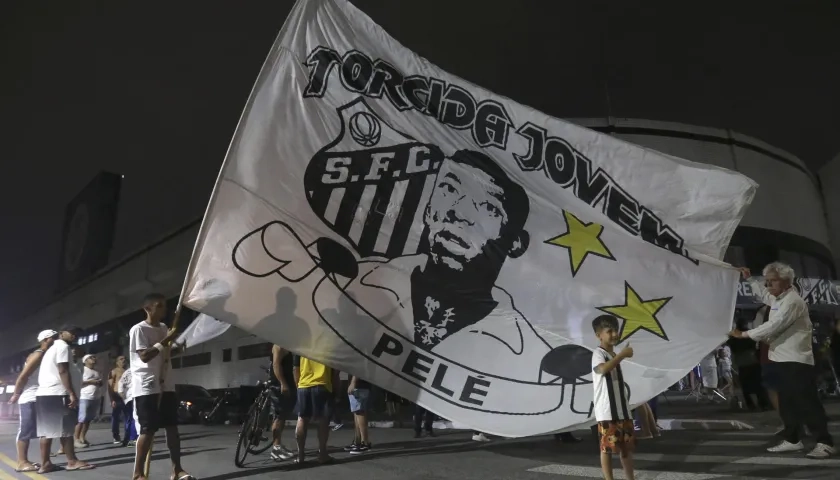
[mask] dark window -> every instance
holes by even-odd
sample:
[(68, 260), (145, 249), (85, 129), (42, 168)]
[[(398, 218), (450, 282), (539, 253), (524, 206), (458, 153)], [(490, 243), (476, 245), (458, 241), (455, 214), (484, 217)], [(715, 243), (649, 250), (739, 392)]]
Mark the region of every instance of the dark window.
[[(205, 365), (209, 365), (211, 362), (211, 354), (212, 353), (208, 352), (201, 353), (185, 356), (181, 358), (181, 363), (180, 368), (185, 368)], [(174, 363), (173, 366), (174, 369)]]
[(222, 352), (223, 356), (223, 362), (230, 362), (232, 359), (232, 349), (230, 348), (226, 348), (225, 350), (224, 348)]
[(238, 360), (244, 360), (258, 358), (266, 358), (270, 357), (273, 345), (270, 343), (259, 343), (261, 344), (256, 344), (238, 347), (238, 351), (237, 354)]

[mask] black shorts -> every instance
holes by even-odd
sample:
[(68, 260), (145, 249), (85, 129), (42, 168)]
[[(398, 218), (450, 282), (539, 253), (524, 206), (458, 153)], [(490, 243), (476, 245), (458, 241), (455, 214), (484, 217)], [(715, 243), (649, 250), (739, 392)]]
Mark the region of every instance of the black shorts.
[(334, 395), (325, 386), (319, 385), (317, 386), (299, 388), (297, 391), (297, 409), (299, 417), (304, 418), (330, 418), (332, 415), (334, 400)]
[(761, 372), (762, 384), (766, 390), (777, 391), (779, 390), (779, 375), (777, 369), (777, 367), (774, 362), (772, 362), (761, 365)]
[(281, 388), (278, 386), (271, 386), (269, 389), (270, 404), (271, 408), (271, 413), (276, 416), (287, 414), (295, 410), (296, 397), (296, 393), (293, 388), (287, 395), (281, 395)]
[(154, 433), (161, 428), (177, 426), (178, 422), (178, 401), (175, 392), (164, 392), (162, 397), (159, 401), (160, 394), (153, 394), (134, 397), (134, 414), (140, 428), (138, 434)]

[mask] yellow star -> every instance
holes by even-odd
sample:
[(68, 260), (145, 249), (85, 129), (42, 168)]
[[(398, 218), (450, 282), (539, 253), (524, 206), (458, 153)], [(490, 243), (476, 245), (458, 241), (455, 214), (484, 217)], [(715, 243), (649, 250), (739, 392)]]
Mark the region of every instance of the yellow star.
[(545, 243), (566, 248), (569, 256), (573, 277), (577, 274), (583, 262), (590, 254), (596, 256), (614, 261), (616, 260), (601, 239), (600, 236), (604, 229), (603, 225), (583, 222), (568, 211), (563, 211), (568, 232), (548, 240)]
[(619, 342), (623, 342), (638, 331), (645, 330), (667, 341), (668, 337), (656, 315), (673, 297), (662, 298), (647, 300), (642, 300), (629, 283), (625, 282), (625, 301), (623, 305), (598, 307), (598, 310), (614, 315), (624, 320), (619, 333)]

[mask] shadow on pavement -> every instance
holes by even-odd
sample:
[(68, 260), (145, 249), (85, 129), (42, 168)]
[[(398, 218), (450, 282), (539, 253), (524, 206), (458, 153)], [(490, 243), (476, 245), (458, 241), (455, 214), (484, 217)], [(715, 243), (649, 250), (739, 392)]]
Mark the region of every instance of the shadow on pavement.
[[(475, 450), (486, 448), (493, 444), (474, 442), (470, 437), (458, 432), (442, 433), (434, 438), (416, 439), (394, 442), (374, 444), (374, 449), (362, 455), (337, 458), (334, 465), (362, 462), (382, 458), (421, 455), (453, 453)], [(323, 466), (316, 461), (317, 450), (313, 449), (307, 449), (307, 461), (302, 465), (296, 465), (289, 462), (274, 463), (270, 460), (255, 460), (245, 465), (253, 465), (234, 472), (226, 473), (210, 477), (204, 477), (203, 480), (233, 480), (270, 472), (288, 472)], [(344, 455), (342, 448), (330, 448), (330, 454), (340, 453)]]
[[(83, 458), (83, 460), (94, 464), (98, 467), (110, 466), (124, 464), (133, 464), (135, 459), (135, 453), (129, 453), (90, 458)], [(224, 450), (226, 448), (207, 448), (205, 449), (182, 449), (181, 456), (184, 457), (201, 453)], [(170, 458), (167, 449), (153, 451), (152, 460), (166, 460)]]

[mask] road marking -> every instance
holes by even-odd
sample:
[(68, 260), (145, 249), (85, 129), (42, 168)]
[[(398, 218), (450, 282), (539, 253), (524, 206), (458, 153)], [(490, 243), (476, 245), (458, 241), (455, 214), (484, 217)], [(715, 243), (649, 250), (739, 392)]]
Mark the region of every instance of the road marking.
[[(735, 472), (727, 474), (696, 473), (667, 471), (636, 470), (634, 473), (637, 480), (706, 480), (728, 478), (737, 478), (740, 480), (761, 480), (757, 477), (749, 477), (743, 476)], [(600, 479), (603, 478), (601, 468), (558, 464), (552, 464), (530, 469), (527, 471), (538, 473), (542, 473), (562, 475), (575, 477)], [(619, 464), (614, 470), (614, 478), (618, 480), (627, 480)]]
[[(11, 467), (14, 471), (17, 467), (17, 462), (16, 462), (4, 454), (0, 452), (0, 461)], [(39, 474), (35, 472), (18, 472), (21, 474), (31, 479), (36, 480), (49, 480), (46, 476)], [(8, 479), (1, 476), (0, 475), (0, 479), (6, 480)], [(13, 477), (7, 477), (13, 480), (17, 480)], [(1, 469), (0, 473), (2, 473)]]
[(0, 469), (0, 480), (17, 480), (17, 479), (4, 471), (5, 470)]
[(691, 454), (687, 455), (673, 454), (647, 453), (634, 453), (634, 459), (644, 461), (658, 462), (663, 461), (674, 461), (692, 463), (739, 464), (773, 465), (800, 466), (840, 467), (840, 459), (834, 459), (814, 460), (803, 457), (766, 456), (744, 457), (740, 457), (729, 455), (699, 455)]

